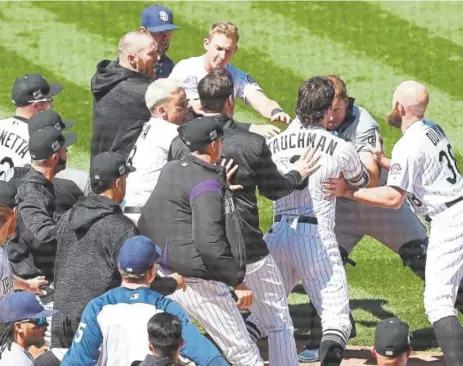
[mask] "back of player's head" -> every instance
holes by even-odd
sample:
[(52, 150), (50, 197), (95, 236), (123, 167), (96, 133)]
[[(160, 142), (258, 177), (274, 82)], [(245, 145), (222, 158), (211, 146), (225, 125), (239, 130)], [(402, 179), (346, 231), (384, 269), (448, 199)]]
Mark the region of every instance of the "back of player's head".
[(210, 113), (220, 113), (223, 109), (228, 99), (234, 95), (234, 85), (231, 73), (224, 69), (218, 69), (207, 74), (204, 78), (199, 81), (197, 88), (203, 110)]
[(177, 316), (165, 312), (154, 315), (149, 321), (147, 327), (149, 341), (151, 350), (156, 354), (174, 359), (179, 349), (183, 345), (182, 332), (182, 324), (180, 320)]
[(236, 45), (238, 44), (240, 36), (239, 30), (237, 26), (230, 22), (220, 21), (215, 23), (210, 26), (209, 31), (208, 39), (211, 40), (214, 34), (222, 34), (226, 36), (227, 38), (231, 38), (234, 39)]
[(149, 85), (145, 94), (145, 102), (148, 109), (152, 112), (158, 106), (163, 103), (167, 102), (172, 96), (175, 93), (182, 89), (182, 83), (180, 80), (169, 78), (163, 78), (156, 80)]
[(321, 77), (313, 77), (302, 83), (299, 89), (297, 101), (295, 108), (295, 112), (304, 127), (317, 124), (322, 121), (325, 116), (326, 111), (330, 108), (335, 95), (335, 91), (332, 85), (327, 78)]
[(325, 77), (329, 80), (333, 87), (335, 91), (335, 99), (344, 99), (348, 97), (346, 85), (343, 79), (340, 78), (339, 75), (334, 74), (330, 74)]
[(120, 40), (118, 45), (119, 57), (124, 57), (128, 55), (138, 55), (150, 46), (154, 41), (152, 37), (148, 34), (140, 31), (132, 31), (123, 35)]

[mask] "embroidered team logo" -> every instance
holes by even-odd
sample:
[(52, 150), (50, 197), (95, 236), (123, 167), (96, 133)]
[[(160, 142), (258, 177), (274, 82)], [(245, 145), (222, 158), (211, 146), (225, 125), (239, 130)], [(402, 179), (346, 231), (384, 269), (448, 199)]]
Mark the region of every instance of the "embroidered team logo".
[(126, 173), (126, 170), (124, 165), (121, 165), (118, 170), (120, 175), (122, 176), (123, 175)]
[(217, 137), (218, 135), (216, 130), (215, 130), (211, 132), (210, 131), (210, 135), (209, 133), (211, 141), (215, 141), (213, 140), (217, 139)]
[(32, 93), (32, 94), (35, 100), (38, 100), (43, 98), (44, 97), (42, 91), (40, 90), (38, 90)]
[(390, 169), (389, 174), (392, 175), (396, 174), (400, 174), (402, 169), (400, 165), (401, 164), (395, 163), (395, 165), (394, 163)]
[(52, 150), (55, 152), (57, 152), (60, 148), (60, 143), (57, 141), (55, 141), (51, 146)]
[(139, 293), (135, 293), (131, 295), (131, 300), (137, 300), (139, 298), (140, 294)]
[(164, 11), (160, 11), (159, 15), (161, 20), (166, 22), (167, 20), (168, 22), (168, 14)]

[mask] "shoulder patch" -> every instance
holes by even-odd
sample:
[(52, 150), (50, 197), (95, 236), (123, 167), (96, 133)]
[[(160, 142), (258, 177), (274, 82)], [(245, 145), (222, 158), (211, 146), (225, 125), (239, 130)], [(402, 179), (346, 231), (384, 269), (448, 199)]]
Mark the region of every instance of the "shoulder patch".
[(246, 79), (247, 82), (251, 84), (257, 84), (257, 82), (251, 75), (247, 74)]

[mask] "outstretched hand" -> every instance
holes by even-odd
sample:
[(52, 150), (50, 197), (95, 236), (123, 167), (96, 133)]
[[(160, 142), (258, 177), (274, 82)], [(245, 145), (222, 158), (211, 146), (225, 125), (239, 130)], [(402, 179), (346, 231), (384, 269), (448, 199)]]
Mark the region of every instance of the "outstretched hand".
[(226, 159), (223, 159), (221, 163), (222, 166), (225, 167), (227, 183), (231, 191), (235, 191), (243, 189), (243, 185), (235, 185), (231, 184), (231, 181), (233, 176), (239, 167), (238, 165), (233, 165), (233, 159), (230, 159), (227, 163)]
[(300, 173), (303, 179), (315, 173), (320, 167), (319, 161), (321, 156), (316, 149), (311, 148), (306, 150), (302, 155), (294, 164), (295, 169)]

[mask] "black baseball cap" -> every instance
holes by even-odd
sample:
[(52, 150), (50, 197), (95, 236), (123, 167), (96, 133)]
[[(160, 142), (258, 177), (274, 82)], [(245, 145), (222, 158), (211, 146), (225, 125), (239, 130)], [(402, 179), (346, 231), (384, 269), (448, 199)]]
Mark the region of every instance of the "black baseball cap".
[(194, 151), (224, 136), (224, 129), (223, 129), (215, 116), (201, 116), (194, 119), (188, 123), (181, 126), (177, 129), (180, 137), (184, 143), (188, 146), (191, 151)]
[(17, 191), (16, 186), (10, 182), (2, 181), (0, 181), (0, 206), (4, 206), (12, 208), (16, 207), (18, 203), (17, 196), (16, 198)]
[(52, 126), (47, 126), (32, 133), (29, 138), (29, 151), (32, 159), (37, 160), (47, 159), (52, 155), (60, 150), (60, 148), (70, 146), (75, 143), (77, 138), (75, 134), (71, 133), (63, 133)]
[(133, 166), (127, 165), (124, 157), (117, 153), (113, 152), (104, 152), (99, 154), (94, 157), (91, 162), (90, 172), (90, 176), (91, 182), (97, 182), (99, 181), (110, 182), (124, 175), (135, 171), (136, 170)]
[(29, 135), (36, 131), (45, 127), (51, 126), (55, 128), (60, 132), (68, 129), (72, 128), (74, 122), (68, 121), (63, 121), (58, 113), (50, 109), (43, 111), (39, 112), (32, 117), (28, 121), (28, 125)]
[(395, 317), (383, 320), (379, 322), (376, 328), (374, 346), (377, 353), (385, 357), (390, 357), (390, 358), (399, 356), (409, 350), (411, 346), (410, 338), (409, 327), (406, 323)]
[(12, 95), (12, 102), (18, 107), (25, 106), (30, 104), (56, 95), (61, 92), (63, 88), (61, 84), (49, 84), (45, 77), (39, 74), (27, 74), (16, 80), (13, 86)]

